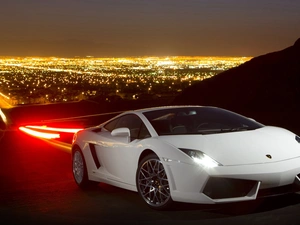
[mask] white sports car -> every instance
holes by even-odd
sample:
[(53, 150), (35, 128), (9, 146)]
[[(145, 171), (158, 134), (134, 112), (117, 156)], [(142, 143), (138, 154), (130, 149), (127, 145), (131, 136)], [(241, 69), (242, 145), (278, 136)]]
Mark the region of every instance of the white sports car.
[(125, 112), (98, 126), (82, 130), (75, 134), (72, 147), (72, 159), (74, 179), (78, 185), (83, 187), (91, 181), (102, 182), (137, 192), (150, 207), (157, 209), (164, 209), (170, 206), (173, 201), (182, 202), (209, 204), (253, 200), (260, 196), (264, 196), (298, 191), (300, 180), (300, 137), (289, 131), (281, 128), (263, 125), (253, 120), (232, 112), (214, 107), (188, 106), (169, 106), (144, 109)]

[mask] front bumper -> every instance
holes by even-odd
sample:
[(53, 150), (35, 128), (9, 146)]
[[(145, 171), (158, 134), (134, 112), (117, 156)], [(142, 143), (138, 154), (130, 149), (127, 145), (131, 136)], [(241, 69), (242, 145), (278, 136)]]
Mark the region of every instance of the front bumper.
[(250, 165), (228, 166), (221, 166), (208, 169), (204, 169), (197, 165), (192, 165), (179, 162), (170, 163), (167, 167), (168, 177), (170, 181), (171, 193), (172, 198), (174, 201), (195, 203), (210, 204), (253, 200), (259, 197), (282, 194), (300, 191), (300, 157), (287, 160), (276, 162)]

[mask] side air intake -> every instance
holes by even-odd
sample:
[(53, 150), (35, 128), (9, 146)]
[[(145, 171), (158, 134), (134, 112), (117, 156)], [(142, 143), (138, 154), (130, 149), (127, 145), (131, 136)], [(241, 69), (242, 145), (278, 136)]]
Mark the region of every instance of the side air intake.
[(89, 146), (93, 159), (98, 170), (100, 168), (101, 166), (101, 165), (98, 159), (95, 148), (95, 145), (90, 143)]

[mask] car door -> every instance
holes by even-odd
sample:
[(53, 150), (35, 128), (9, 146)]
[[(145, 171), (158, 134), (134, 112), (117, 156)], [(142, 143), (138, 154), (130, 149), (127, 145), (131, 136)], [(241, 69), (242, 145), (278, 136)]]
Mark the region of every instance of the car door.
[[(139, 153), (139, 149), (143, 147), (140, 144), (141, 134), (144, 137), (146, 137), (145, 133), (150, 135), (148, 131), (145, 132), (145, 126), (141, 119), (134, 114), (129, 114), (119, 118), (118, 121), (113, 121), (109, 124), (105, 125), (104, 128), (108, 130), (105, 132), (105, 138), (102, 139), (102, 142), (96, 145), (96, 150), (99, 160), (101, 164), (107, 172), (107, 178), (112, 180), (134, 185), (135, 183), (135, 176), (137, 165), (137, 160)], [(111, 131), (118, 128), (128, 128), (130, 132), (130, 136), (112, 136)]]

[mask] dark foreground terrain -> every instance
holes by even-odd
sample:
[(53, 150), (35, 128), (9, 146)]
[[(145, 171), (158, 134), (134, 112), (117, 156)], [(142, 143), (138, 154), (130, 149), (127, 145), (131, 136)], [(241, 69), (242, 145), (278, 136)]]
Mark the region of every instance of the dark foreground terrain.
[(1, 154), (0, 161), (0, 216), (2, 224), (72, 224), (76, 225), (87, 224), (126, 224), (130, 225), (139, 224), (222, 224), (300, 224), (300, 195), (296, 194), (267, 198), (249, 202), (219, 205), (203, 205), (177, 204), (174, 209), (169, 211), (155, 211), (147, 207), (139, 198), (137, 193), (102, 184), (96, 185), (86, 190), (82, 190), (74, 183), (71, 171), (71, 159), (68, 147), (63, 147), (31, 137), (19, 131), (1, 132), (0, 150)]

